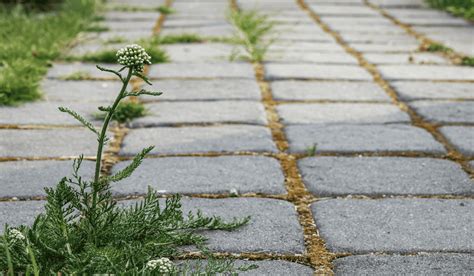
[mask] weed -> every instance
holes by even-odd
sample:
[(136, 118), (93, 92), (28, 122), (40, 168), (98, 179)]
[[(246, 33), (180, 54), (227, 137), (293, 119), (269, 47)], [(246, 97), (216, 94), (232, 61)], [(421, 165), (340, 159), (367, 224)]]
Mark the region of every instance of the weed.
[(196, 34), (188, 33), (182, 33), (184, 34), (170, 35), (166, 35), (162, 37), (159, 38), (158, 43), (162, 44), (166, 44), (187, 43), (199, 43), (204, 42), (203, 38)]
[[(97, 274), (136, 275), (201, 275), (234, 274), (240, 270), (249, 270), (251, 266), (235, 267), (231, 260), (215, 260), (204, 247), (205, 237), (200, 234), (207, 230), (218, 230), (231, 231), (247, 223), (250, 218), (236, 219), (226, 223), (220, 217), (206, 217), (199, 211), (183, 216), (179, 194), (162, 200), (150, 187), (143, 200), (130, 203), (119, 203), (112, 196), (111, 186), (133, 174), (154, 146), (144, 148), (127, 167), (113, 175), (101, 175), (103, 149), (109, 139), (106, 136), (109, 124), (114, 117), (121, 101), (127, 97), (145, 95), (158, 96), (162, 93), (143, 90), (136, 92), (127, 92), (126, 89), (132, 77), (137, 77), (150, 84), (149, 80), (143, 75), (144, 66), (150, 64), (150, 57), (140, 45), (131, 45), (117, 51), (118, 61), (123, 67), (118, 71), (97, 66), (99, 70), (111, 73), (118, 77), (123, 84), (112, 105), (98, 109), (106, 113), (101, 129), (96, 129), (94, 125), (74, 111), (64, 107), (59, 108), (61, 112), (68, 113), (94, 134), (98, 142), (94, 178), (89, 180), (81, 177), (79, 173), (83, 159), (82, 155), (74, 161), (72, 177), (65, 177), (53, 188), (46, 188), (46, 201), (44, 213), (37, 216), (31, 226), (6, 227), (0, 238), (0, 271), (9, 275), (93, 275)], [(206, 265), (190, 263), (175, 264), (169, 259), (181, 254), (181, 246), (197, 246), (210, 258)]]
[(466, 56), (467, 57), (463, 57), (461, 63), (462, 65), (474, 67), (474, 57), (470, 57)]
[(234, 39), (237, 44), (243, 46), (247, 54), (240, 54), (240, 51), (237, 49), (232, 56), (232, 58), (244, 59), (256, 62), (261, 62), (263, 60), (268, 48), (274, 39), (268, 37), (271, 33), (275, 24), (269, 20), (267, 15), (263, 15), (256, 11), (232, 11), (229, 16), (230, 23), (232, 23), (236, 30)]
[(40, 98), (39, 83), (46, 72), (51, 61), (58, 57), (72, 39), (91, 22), (96, 5), (94, 0), (65, 0), (54, 13), (47, 13), (27, 12), (19, 6), (10, 9), (0, 5), (0, 36), (3, 40), (0, 44), (0, 105), (16, 105), (23, 102), (35, 100)]
[(426, 47), (426, 51), (431, 52), (443, 52), (447, 53), (452, 52), (452, 48), (451, 50), (450, 48), (438, 43), (431, 43)]
[[(119, 104), (116, 109), (112, 118), (112, 120), (114, 120), (120, 123), (123, 123), (128, 122), (134, 119), (145, 116), (146, 112), (146, 110), (143, 104), (135, 102), (127, 101), (119, 103)], [(96, 119), (105, 119), (107, 113), (103, 112), (95, 115)]]
[(157, 8), (157, 11), (161, 13), (162, 14), (167, 15), (175, 13), (175, 10), (169, 7), (165, 6), (161, 6)]
[(91, 74), (89, 72), (85, 71), (77, 71), (67, 75), (63, 76), (59, 79), (66, 80), (74, 81), (81, 80), (87, 80), (92, 78)]
[(474, 1), (472, 0), (425, 0), (433, 7), (439, 9), (445, 10), (456, 16), (464, 17), (465, 18), (470, 20), (474, 20)]
[(307, 155), (310, 156), (315, 156), (317, 148), (317, 143), (314, 143), (312, 146), (308, 147), (307, 151)]

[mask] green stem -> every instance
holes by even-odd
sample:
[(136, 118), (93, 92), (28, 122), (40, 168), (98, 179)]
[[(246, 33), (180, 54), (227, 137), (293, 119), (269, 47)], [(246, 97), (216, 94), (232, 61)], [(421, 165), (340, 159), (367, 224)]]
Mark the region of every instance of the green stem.
[(101, 130), (98, 142), (99, 142), (98, 146), (95, 171), (93, 193), (93, 199), (92, 204), (93, 208), (95, 207), (97, 198), (97, 191), (96, 187), (98, 186), (100, 174), (102, 155), (103, 148), (107, 129), (114, 112), (122, 98), (124, 94), (130, 80), (132, 76), (132, 68), (129, 67), (127, 77), (123, 81), (123, 85), (120, 92), (114, 102), (112, 106), (108, 112)]

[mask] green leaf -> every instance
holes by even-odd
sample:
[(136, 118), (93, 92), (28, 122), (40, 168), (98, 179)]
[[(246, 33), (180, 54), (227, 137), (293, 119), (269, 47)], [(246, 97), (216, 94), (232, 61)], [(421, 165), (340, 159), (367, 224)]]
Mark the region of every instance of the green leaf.
[(153, 150), (154, 146), (149, 146), (151, 147), (144, 148), (140, 153), (135, 156), (131, 164), (130, 164), (125, 168), (107, 179), (112, 182), (117, 182), (130, 176), (135, 170), (142, 162), (142, 161), (148, 153), (152, 150)]
[(124, 81), (124, 80), (121, 74), (118, 72), (114, 70), (110, 69), (97, 65), (96, 66), (99, 70), (112, 73), (119, 77), (122, 82)]
[(135, 96), (146, 95), (155, 96), (159, 96), (163, 94), (163, 92), (161, 92), (147, 91), (143, 89), (138, 92), (129, 92), (125, 93), (123, 97)]
[(138, 77), (147, 83), (147, 84), (152, 85), (152, 84), (146, 76), (139, 72), (135, 71), (134, 73), (133, 71), (133, 75)]
[(68, 113), (69, 114), (84, 125), (86, 127), (97, 135), (99, 136), (99, 133), (95, 127), (88, 121), (76, 112), (65, 107), (59, 107), (58, 109), (62, 112)]

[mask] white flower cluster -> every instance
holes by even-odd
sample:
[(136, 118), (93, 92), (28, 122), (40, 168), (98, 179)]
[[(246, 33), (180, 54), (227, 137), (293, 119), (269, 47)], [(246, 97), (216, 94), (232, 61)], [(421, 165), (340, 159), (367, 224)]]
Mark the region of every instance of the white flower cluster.
[(116, 54), (118, 58), (118, 63), (129, 67), (133, 67), (137, 71), (142, 72), (145, 64), (151, 65), (151, 58), (146, 52), (144, 48), (136, 44), (132, 44), (118, 50)]
[(9, 235), (13, 240), (22, 241), (20, 240), (25, 240), (25, 235), (24, 237), (23, 233), (16, 229), (10, 229), (9, 231)]
[(151, 260), (147, 262), (146, 267), (148, 269), (152, 271), (156, 271), (155, 270), (160, 273), (169, 273), (172, 271), (174, 264), (167, 258), (161, 258), (159, 259)]

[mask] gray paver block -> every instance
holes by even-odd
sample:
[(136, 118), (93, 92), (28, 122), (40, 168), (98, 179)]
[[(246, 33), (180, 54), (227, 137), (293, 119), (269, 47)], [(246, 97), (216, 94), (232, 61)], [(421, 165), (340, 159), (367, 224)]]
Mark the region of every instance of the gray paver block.
[[(335, 42), (329, 43), (321, 43), (301, 41), (286, 41), (282, 40), (276, 42), (272, 44), (268, 47), (268, 51), (273, 53), (284, 52), (293, 52), (304, 51), (305, 53), (310, 52), (327, 53), (325, 52), (331, 53), (346, 54), (344, 49), (340, 45)], [(299, 25), (298, 28), (302, 28)]]
[(12, 202), (0, 202), (0, 234), (4, 233), (4, 225), (7, 224), (10, 226), (14, 227), (22, 225), (32, 225), (36, 216), (44, 211), (44, 201), (14, 201)]
[(228, 61), (234, 47), (231, 45), (219, 43), (206, 43), (204, 44), (180, 44), (166, 45), (162, 46), (163, 50), (168, 54), (172, 62), (187, 62), (185, 63), (194, 62), (219, 61)]
[(358, 101), (382, 101), (386, 102), (391, 101), (389, 97), (380, 86), (374, 83), (366, 82), (339, 82), (333, 81), (329, 82), (311, 81), (275, 81), (271, 83), (272, 92), (275, 100), (317, 100)]
[[(71, 177), (73, 171), (72, 167), (73, 161), (58, 161), (46, 160), (44, 161), (26, 161), (0, 162), (0, 198), (9, 198), (14, 197), (23, 198), (41, 196), (45, 196), (44, 187), (54, 187), (64, 177)], [(95, 163), (90, 161), (83, 161), (79, 171), (83, 179), (89, 179), (93, 177)]]
[(270, 80), (281, 79), (313, 79), (358, 80), (371, 80), (372, 78), (370, 74), (365, 70), (362, 67), (346, 65), (331, 65), (327, 64), (323, 65), (309, 64), (294, 64), (270, 63), (266, 65), (266, 78)]
[(403, 43), (403, 44), (399, 42), (398, 44), (377, 44), (369, 43), (371, 44), (359, 43), (350, 43), (349, 45), (357, 51), (364, 53), (379, 53), (402, 52), (408, 52), (415, 51), (419, 48), (419, 44), (415, 43)]
[(243, 198), (235, 198), (231, 199), (191, 199), (183, 200), (183, 209), (185, 213), (198, 209), (202, 210), (203, 214), (209, 216), (215, 215), (228, 219), (235, 217), (240, 218), (247, 216), (251, 216), (251, 220), (248, 225), (236, 230), (232, 232), (221, 231), (209, 232), (205, 234), (209, 239), (207, 244), (210, 249), (221, 252), (266, 252), (289, 253), (303, 253), (305, 250), (303, 238), (303, 232), (297, 218), (295, 207), (290, 203), (285, 201), (269, 199)]
[(474, 273), (474, 256), (471, 254), (448, 254), (439, 253), (435, 254), (424, 254), (404, 256), (400, 255), (373, 255), (351, 256), (338, 259), (333, 262), (334, 266), (334, 273), (337, 275), (469, 275)]
[(237, 265), (243, 265), (254, 264), (259, 267), (256, 269), (244, 272), (239, 272), (239, 275), (252, 276), (260, 276), (264, 275), (271, 276), (279, 275), (282, 276), (308, 276), (313, 275), (313, 269), (307, 266), (301, 264), (284, 261), (277, 260), (273, 261), (240, 261), (240, 260), (235, 263)]
[(433, 82), (425, 82), (419, 81), (415, 82), (411, 81), (396, 81), (390, 83), (397, 91), (402, 99), (407, 100), (437, 99), (474, 99), (474, 93), (472, 93), (474, 86), (472, 83)]
[(428, 121), (432, 122), (443, 123), (474, 123), (474, 102), (470, 101), (466, 102), (442, 101), (416, 101), (409, 104), (418, 113)]
[(159, 18), (160, 14), (156, 12), (138, 11), (133, 12), (119, 11), (108, 11), (103, 14), (103, 15), (107, 21), (147, 21), (156, 20)]
[(149, 77), (152, 78), (242, 78), (255, 79), (255, 74), (251, 64), (247, 63), (194, 63), (190, 64), (176, 63), (168, 63), (166, 64), (152, 65), (150, 68)]
[(455, 146), (462, 154), (470, 156), (474, 156), (474, 127), (452, 126), (446, 126), (440, 128), (441, 133), (446, 136), (449, 142)]
[(290, 152), (305, 152), (316, 143), (317, 152), (391, 152), (395, 151), (412, 152), (416, 152), (445, 153), (444, 147), (440, 144), (427, 132), (420, 128), (404, 125), (335, 125), (331, 126), (311, 125), (295, 125), (286, 127), (286, 132), (290, 145)]
[(388, 43), (392, 44), (399, 43), (416, 43), (416, 39), (406, 34), (391, 34), (369, 33), (347, 33), (341, 38), (346, 42), (372, 43)]
[(314, 63), (342, 64), (356, 64), (358, 63), (357, 59), (352, 56), (348, 54), (342, 53), (333, 53), (311, 52), (301, 52), (293, 51), (291, 52), (269, 52), (266, 58), (266, 61), (273, 62), (292, 62), (299, 63), (303, 62)]
[(276, 148), (269, 129), (260, 126), (240, 125), (226, 125), (224, 126), (194, 127), (186, 127), (174, 128), (168, 127), (139, 129), (133, 130), (125, 137), (124, 144), (121, 151), (121, 155), (130, 155), (138, 153), (146, 145), (157, 145), (151, 153), (168, 154), (191, 153), (217, 152), (256, 151), (260, 152), (265, 151), (275, 152)]
[(176, 35), (186, 33), (191, 33), (196, 34), (200, 36), (207, 37), (216, 37), (231, 36), (235, 30), (229, 24), (228, 26), (224, 20), (221, 25), (217, 26), (187, 27), (165, 28), (159, 33), (162, 35)]
[(378, 157), (313, 157), (299, 160), (298, 164), (304, 181), (310, 191), (318, 196), (328, 196), (354, 194), (375, 195), (420, 195), (443, 194), (474, 194), (474, 183), (458, 164), (447, 160), (424, 158)]
[(316, 14), (328, 16), (328, 15), (333, 16), (337, 15), (338, 16), (362, 16), (366, 17), (369, 16), (373, 16), (377, 17), (380, 15), (375, 11), (368, 7), (363, 6), (343, 5), (331, 5), (317, 4), (313, 4), (309, 6)]
[[(255, 80), (241, 79), (233, 79), (231, 80), (154, 80), (151, 88), (145, 87), (143, 88), (154, 91), (161, 91), (164, 93), (157, 99), (164, 100), (257, 100), (257, 101), (261, 100), (261, 94), (259, 86)], [(144, 97), (144, 99), (151, 99), (148, 97)]]
[[(212, 101), (200, 102), (195, 101), (191, 102), (162, 102), (146, 104), (148, 112), (147, 116), (135, 120), (130, 123), (131, 127), (155, 126), (177, 124), (208, 123), (235, 123), (265, 125), (267, 123), (266, 114), (263, 106), (260, 102), (246, 101)], [(177, 110), (186, 112), (176, 112)]]
[(430, 53), (418, 53), (402, 54), (380, 53), (372, 53), (363, 55), (368, 62), (375, 64), (448, 64), (449, 62), (442, 56)]
[[(81, 63), (78, 62), (74, 63), (57, 63), (53, 65), (53, 67), (48, 70), (47, 77), (50, 78), (63, 78), (75, 73), (80, 72), (87, 73), (93, 78), (119, 80), (116, 76), (110, 73), (101, 71), (97, 69), (95, 64), (87, 63)], [(120, 70), (120, 66), (115, 64), (100, 64), (100, 66), (116, 70)]]
[(112, 102), (120, 90), (122, 85), (121, 82), (111, 81), (62, 81), (47, 79), (42, 82), (42, 90), (47, 101), (71, 102)]
[(382, 65), (378, 66), (379, 70), (384, 78), (388, 80), (474, 80), (474, 68), (458, 66), (442, 66), (420, 65)]
[(137, 30), (113, 30), (105, 32), (101, 32), (97, 34), (94, 38), (101, 41), (105, 42), (118, 37), (122, 37), (131, 42), (135, 42), (142, 39), (147, 39), (153, 36), (152, 27), (153, 27), (151, 24), (150, 28)]
[[(67, 103), (61, 102), (38, 102), (34, 103), (27, 103), (18, 107), (4, 107), (0, 108), (0, 124), (37, 125), (71, 125), (78, 126), (82, 124), (68, 114), (58, 110), (58, 107), (66, 107), (77, 112), (92, 123), (97, 123), (94, 117), (94, 114), (99, 112), (97, 108), (94, 104), (77, 103), (71, 102)], [(40, 114), (40, 116), (36, 116), (31, 114)]]
[(397, 106), (389, 104), (341, 103), (328, 103), (326, 104), (284, 104), (277, 106), (277, 110), (284, 124), (371, 124), (406, 123), (410, 122), (409, 116), (400, 110)]
[(147, 21), (143, 20), (133, 21), (133, 23), (132, 23), (125, 21), (104, 21), (100, 23), (102, 25), (106, 27), (111, 31), (137, 31), (152, 30), (157, 20), (152, 19)]
[(95, 156), (96, 152), (97, 143), (95, 135), (91, 131), (83, 129), (46, 129), (24, 130), (19, 130), (5, 129), (0, 131), (0, 157), (65, 157), (78, 156), (83, 153), (86, 156)]
[(335, 199), (316, 202), (312, 206), (313, 215), (318, 226), (321, 237), (325, 240), (329, 250), (335, 252), (351, 252), (356, 253), (379, 252), (405, 253), (410, 252), (472, 252), (474, 248), (474, 239), (472, 239), (472, 233), (474, 229), (474, 203), (473, 199), (457, 200), (429, 199), (388, 199), (368, 200), (346, 199)]
[[(224, 156), (220, 157), (176, 157), (168, 158), (146, 159), (131, 177), (113, 185), (113, 191), (121, 195), (138, 194), (145, 194), (149, 185), (162, 193), (182, 193), (186, 194), (197, 193), (229, 193), (234, 188), (239, 194), (246, 193), (281, 194), (286, 192), (284, 185), (284, 177), (277, 159), (265, 157), (251, 156)], [(121, 162), (112, 169), (114, 173), (124, 168), (130, 162)]]

